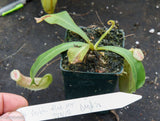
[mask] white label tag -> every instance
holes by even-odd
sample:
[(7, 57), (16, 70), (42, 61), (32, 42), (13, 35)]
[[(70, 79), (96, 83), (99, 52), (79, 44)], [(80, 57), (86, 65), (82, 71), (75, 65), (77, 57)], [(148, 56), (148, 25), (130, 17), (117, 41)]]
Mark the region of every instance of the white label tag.
[(101, 95), (93, 96), (89, 97), (81, 98), (56, 102), (43, 104), (31, 106), (26, 107), (18, 109), (17, 111), (21, 112), (24, 116), (25, 117), (25, 121), (37, 121), (53, 119), (61, 118), (65, 117), (78, 115), (83, 114), (91, 113), (95, 112), (104, 111), (108, 110), (121, 108), (138, 100), (142, 98), (142, 96), (133, 94), (130, 94), (119, 92), (115, 93), (113, 93)]

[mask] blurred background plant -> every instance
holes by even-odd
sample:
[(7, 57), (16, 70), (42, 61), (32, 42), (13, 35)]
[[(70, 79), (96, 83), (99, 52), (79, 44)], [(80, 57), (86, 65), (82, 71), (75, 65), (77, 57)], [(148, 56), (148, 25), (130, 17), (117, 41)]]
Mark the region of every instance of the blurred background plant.
[(41, 0), (41, 3), (45, 12), (49, 14), (54, 13), (55, 8), (57, 3), (57, 0)]

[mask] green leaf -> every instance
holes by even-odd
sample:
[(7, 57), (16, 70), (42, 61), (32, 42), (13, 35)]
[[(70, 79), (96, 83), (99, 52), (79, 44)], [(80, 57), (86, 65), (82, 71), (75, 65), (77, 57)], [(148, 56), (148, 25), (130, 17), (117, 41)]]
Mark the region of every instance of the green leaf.
[(145, 72), (142, 62), (139, 61), (134, 58), (132, 52), (131, 52), (128, 50), (120, 47), (110, 46), (106, 46), (102, 47), (98, 47), (97, 50), (108, 50), (116, 53), (122, 56), (126, 61), (124, 61), (124, 71), (126, 71), (126, 76), (125, 73), (120, 76), (120, 80), (119, 81), (120, 85), (119, 86), (121, 87), (119, 87), (121, 91), (129, 92), (130, 93), (135, 92), (138, 88), (142, 87), (145, 81)]
[(73, 47), (69, 49), (67, 53), (68, 59), (71, 64), (74, 64), (82, 62), (89, 49), (89, 44), (85, 45), (81, 47)]
[(39, 56), (34, 63), (31, 68), (30, 72), (30, 76), (32, 79), (33, 80), (32, 83), (36, 83), (34, 81), (34, 78), (41, 67), (42, 67), (47, 63), (53, 59), (54, 57), (63, 52), (67, 50), (72, 47), (77, 46), (87, 45), (85, 43), (79, 42), (69, 42), (67, 43), (63, 43), (52, 48), (48, 50)]
[[(142, 62), (138, 61), (135, 66), (137, 71), (137, 82), (136, 87), (137, 89), (141, 88), (144, 84), (145, 82), (145, 70), (143, 65)], [(142, 81), (143, 79), (144, 81)]]
[(77, 26), (71, 17), (68, 13), (67, 11), (65, 11), (58, 13), (54, 14), (50, 14), (43, 16), (40, 18), (36, 18), (37, 22), (38, 23), (44, 20), (48, 23), (51, 24), (59, 24), (57, 25), (61, 26), (66, 29), (74, 32), (81, 36), (85, 41), (86, 39), (86, 42), (90, 44), (91, 48), (94, 48), (93, 44), (90, 42), (90, 40), (86, 34), (81, 28)]

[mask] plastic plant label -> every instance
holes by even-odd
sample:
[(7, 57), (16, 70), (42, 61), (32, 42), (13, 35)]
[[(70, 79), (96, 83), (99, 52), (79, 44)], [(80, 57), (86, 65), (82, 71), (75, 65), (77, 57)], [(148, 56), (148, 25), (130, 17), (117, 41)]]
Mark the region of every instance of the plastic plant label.
[(86, 114), (95, 112), (104, 111), (108, 110), (121, 108), (126, 106), (142, 98), (142, 96), (138, 95), (125, 93), (119, 92), (115, 93), (112, 93), (94, 96), (87, 97), (74, 99), (56, 102), (49, 103), (31, 106), (21, 108), (17, 110), (23, 114), (25, 118), (25, 121), (40, 121), (45, 120), (62, 118), (72, 116), (83, 114)]

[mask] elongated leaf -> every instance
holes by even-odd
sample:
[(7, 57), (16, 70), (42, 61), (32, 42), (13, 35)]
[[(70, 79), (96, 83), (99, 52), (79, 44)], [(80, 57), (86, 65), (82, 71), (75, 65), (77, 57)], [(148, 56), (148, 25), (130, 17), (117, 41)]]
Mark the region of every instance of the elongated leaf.
[[(125, 78), (125, 76), (123, 75), (121, 76), (124, 76), (124, 77), (120, 77), (120, 90), (126, 91), (130, 93), (135, 92), (138, 88), (142, 87), (145, 81), (145, 72), (142, 62), (141, 62), (137, 60), (133, 57), (132, 52), (131, 52), (128, 50), (123, 48), (112, 46), (106, 46), (102, 47), (98, 47), (97, 50), (108, 50), (116, 53), (120, 55), (125, 59), (127, 63), (125, 63), (125, 68), (124, 70), (128, 72), (126, 74), (127, 78)], [(130, 82), (126, 83), (127, 79)], [(126, 85), (126, 86), (123, 85), (127, 84)], [(121, 80), (122, 79), (124, 80)]]
[(73, 47), (69, 49), (67, 53), (68, 59), (71, 64), (79, 63), (82, 62), (89, 49), (89, 44), (85, 45), (81, 47)]
[(85, 41), (86, 39), (86, 42), (92, 44), (90, 41), (90, 40), (86, 34), (80, 29), (81, 28), (77, 26), (71, 17), (68, 13), (67, 11), (65, 11), (58, 13), (54, 14), (50, 14), (43, 16), (40, 18), (36, 18), (37, 22), (38, 23), (44, 20), (48, 23), (51, 24), (57, 24), (65, 28), (66, 29), (74, 32), (81, 36)]
[(69, 42), (67, 43), (63, 43), (50, 49), (39, 56), (34, 63), (31, 68), (30, 72), (30, 76), (33, 80), (35, 76), (36, 75), (40, 68), (50, 61), (56, 56), (61, 53), (67, 50), (72, 47), (77, 46), (87, 45), (85, 43), (79, 42)]
[[(145, 84), (145, 70), (143, 65), (142, 62), (138, 61), (138, 63), (136, 63), (135, 67), (136, 65), (137, 74), (137, 78), (138, 76), (137, 81), (136, 88), (138, 89), (143, 86), (144, 82)], [(144, 81), (142, 81), (143, 79)]]

